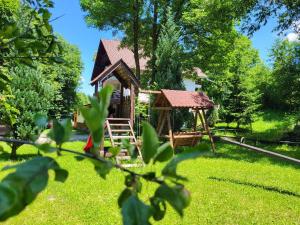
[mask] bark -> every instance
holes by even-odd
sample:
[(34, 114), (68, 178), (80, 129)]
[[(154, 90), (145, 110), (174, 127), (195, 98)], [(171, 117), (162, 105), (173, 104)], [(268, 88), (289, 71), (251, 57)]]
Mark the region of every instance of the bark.
[(20, 146), (20, 144), (14, 143), (12, 143), (11, 148), (11, 152), (10, 159), (14, 160), (17, 159), (17, 150)]
[(134, 0), (133, 9), (134, 16), (133, 21), (133, 41), (134, 55), (136, 67), (136, 75), (139, 80), (140, 80), (140, 70), (139, 53), (139, 17), (140, 5), (139, 0)]

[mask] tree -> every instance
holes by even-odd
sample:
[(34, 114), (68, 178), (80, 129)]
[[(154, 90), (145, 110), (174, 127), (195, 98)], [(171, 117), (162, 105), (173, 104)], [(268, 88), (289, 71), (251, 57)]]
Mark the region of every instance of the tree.
[(181, 57), (183, 53), (182, 45), (181, 47), (180, 42), (180, 37), (181, 37), (179, 29), (175, 23), (172, 13), (170, 8), (167, 15), (167, 22), (163, 25), (155, 55), (156, 55), (156, 61), (155, 63), (157, 71), (155, 75), (154, 80), (156, 83), (158, 89), (171, 89), (182, 90), (184, 89), (182, 73)]
[(50, 114), (52, 118), (70, 117), (70, 115), (74, 112), (76, 104), (76, 92), (80, 83), (80, 80), (83, 68), (83, 64), (81, 58), (80, 50), (75, 46), (70, 44), (61, 37), (57, 37), (60, 44), (61, 52), (61, 56), (62, 62), (58, 64), (56, 63), (42, 65), (42, 72), (51, 82), (55, 90), (55, 97), (52, 109), (51, 108)]
[(152, 71), (152, 77), (154, 77), (156, 56), (155, 52), (158, 44), (158, 40), (161, 29), (161, 24), (165, 23), (166, 19), (167, 19), (166, 14), (168, 6), (171, 7), (175, 15), (175, 20), (178, 21), (182, 15), (184, 6), (189, 2), (184, 0), (165, 1), (161, 0), (139, 1), (141, 0), (120, 1), (98, 0), (80, 0), (81, 6), (84, 11), (87, 12), (86, 19), (88, 24), (102, 30), (111, 29), (115, 31), (124, 33), (123, 44), (133, 48), (134, 56), (135, 56), (136, 70), (137, 77), (140, 78), (139, 58), (140, 54), (152, 57), (151, 58), (150, 62), (150, 67)]
[(220, 72), (223, 76), (218, 76), (218, 74), (210, 74), (210, 78), (214, 82), (209, 82), (204, 85), (205, 88), (214, 99), (216, 104), (217, 103), (221, 105), (220, 113), (220, 117), (228, 123), (231, 122), (237, 122), (238, 126), (241, 124), (247, 124), (251, 123), (253, 115), (259, 106), (260, 94), (259, 90), (255, 81), (261, 78), (257, 77), (261, 74), (262, 63), (258, 55), (258, 52), (252, 47), (251, 42), (247, 37), (239, 35), (239, 38), (235, 39), (234, 49), (228, 53), (228, 65)]
[(273, 104), (280, 108), (295, 111), (300, 109), (300, 41), (289, 42), (288, 40), (282, 40), (284, 41), (277, 40), (273, 47), (271, 51), (271, 56), (273, 60), (273, 64), (272, 83), (271, 90), (273, 90), (272, 94)]
[(0, 23), (1, 27), (0, 36), (0, 106), (4, 108), (9, 115), (6, 121), (1, 120), (7, 124), (13, 124), (15, 120), (17, 111), (10, 105), (9, 105), (7, 100), (12, 97), (12, 93), (10, 89), (10, 82), (11, 78), (9, 69), (21, 64), (33, 66), (34, 62), (38, 60), (41, 63), (45, 63), (60, 62), (59, 53), (60, 55), (59, 46), (53, 33), (52, 27), (49, 22), (50, 17), (51, 15), (48, 8), (53, 6), (52, 0), (26, 0), (22, 1), (14, 0), (0, 0)]
[(260, 29), (261, 25), (265, 25), (269, 19), (273, 17), (277, 18), (277, 25), (274, 29), (274, 31), (278, 31), (280, 33), (290, 30), (294, 30), (296, 33), (300, 33), (299, 25), (300, 13), (300, 0), (278, 0), (274, 1), (264, 0), (248, 0), (243, 2), (245, 3), (240, 5), (240, 9), (247, 12), (244, 19), (242, 26), (243, 30), (248, 32), (249, 35), (251, 35), (256, 31)]
[[(174, 21), (174, 17), (172, 13), (171, 8), (168, 8), (167, 18), (166, 23), (162, 25), (162, 29), (160, 35), (158, 44), (155, 55), (156, 55), (156, 63), (155, 61), (156, 71), (154, 79), (155, 87), (157, 90), (163, 89), (167, 89), (184, 90), (183, 78), (182, 69), (181, 58), (183, 54), (183, 49), (180, 43), (180, 39), (181, 35), (178, 27)], [(173, 120), (177, 122), (173, 126), (174, 130), (178, 130), (183, 126), (184, 120), (188, 120), (190, 117), (188, 110), (173, 111)], [(154, 123), (156, 124), (155, 117), (154, 115)]]
[[(47, 115), (52, 106), (52, 102), (55, 94), (51, 85), (45, 76), (41, 72), (41, 70), (37, 70), (26, 66), (18, 66), (12, 70), (12, 78), (11, 87), (14, 97), (9, 99), (8, 103), (18, 110), (19, 113), (14, 124), (12, 124), (12, 137), (16, 139), (31, 140), (37, 133), (37, 131), (34, 120), (36, 114), (40, 114)], [(13, 144), (12, 146), (11, 159), (16, 157), (17, 148), (21, 145)], [(6, 112), (1, 112), (5, 116)]]

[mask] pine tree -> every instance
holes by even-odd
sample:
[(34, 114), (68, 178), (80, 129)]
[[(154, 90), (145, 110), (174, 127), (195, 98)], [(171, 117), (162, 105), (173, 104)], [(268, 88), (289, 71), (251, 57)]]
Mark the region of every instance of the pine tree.
[(168, 89), (183, 90), (184, 88), (182, 77), (182, 73), (181, 56), (183, 52), (182, 48), (180, 44), (180, 31), (174, 21), (174, 15), (173, 17), (170, 7), (166, 17), (167, 18), (166, 23), (162, 27), (161, 34), (159, 38), (159, 42), (156, 51), (156, 69), (155, 80), (158, 89)]

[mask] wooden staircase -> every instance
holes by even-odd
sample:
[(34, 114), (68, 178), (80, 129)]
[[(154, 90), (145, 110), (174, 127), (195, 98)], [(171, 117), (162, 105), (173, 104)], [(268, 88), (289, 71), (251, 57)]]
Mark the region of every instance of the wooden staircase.
[[(140, 148), (136, 138), (129, 118), (107, 118), (106, 121), (106, 126), (110, 139), (112, 147), (122, 146), (122, 140), (124, 139), (128, 139), (132, 145), (136, 146), (138, 153), (139, 158), (142, 159)], [(121, 149), (120, 155), (116, 157), (116, 159), (118, 163), (122, 160), (130, 160), (131, 158), (126, 149)], [(131, 165), (127, 164), (126, 166), (131, 167), (136, 166), (138, 165), (133, 164)]]

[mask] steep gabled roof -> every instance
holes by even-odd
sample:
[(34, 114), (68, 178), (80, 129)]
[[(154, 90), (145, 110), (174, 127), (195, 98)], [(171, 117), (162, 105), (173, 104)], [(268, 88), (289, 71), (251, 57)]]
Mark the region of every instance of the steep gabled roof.
[[(130, 69), (135, 69), (135, 63), (134, 54), (130, 49), (125, 47), (121, 48), (121, 42), (117, 40), (102, 40), (101, 38), (99, 45), (96, 58), (92, 75), (91, 80), (94, 80), (99, 74), (103, 72), (107, 66), (112, 65), (119, 61), (120, 59), (124, 60), (122, 61), (127, 64)], [(147, 63), (150, 59), (145, 57), (144, 58), (140, 58), (140, 67), (142, 71), (146, 70)]]
[[(134, 54), (130, 49), (125, 47), (121, 48), (121, 42), (118, 40), (101, 40), (105, 50), (112, 65), (121, 59), (132, 69), (135, 68), (135, 63)], [(144, 57), (145, 58), (140, 58), (140, 66), (141, 70), (145, 70), (149, 59)]]

